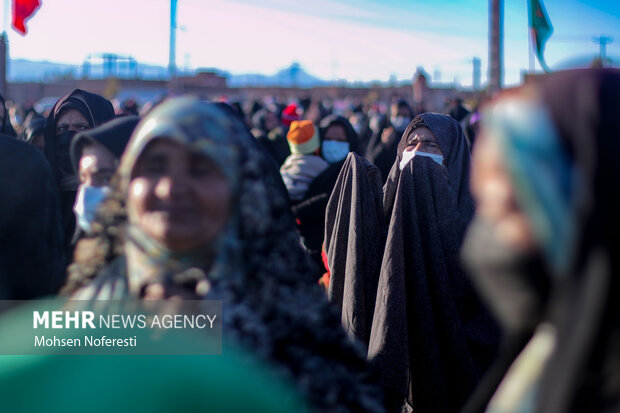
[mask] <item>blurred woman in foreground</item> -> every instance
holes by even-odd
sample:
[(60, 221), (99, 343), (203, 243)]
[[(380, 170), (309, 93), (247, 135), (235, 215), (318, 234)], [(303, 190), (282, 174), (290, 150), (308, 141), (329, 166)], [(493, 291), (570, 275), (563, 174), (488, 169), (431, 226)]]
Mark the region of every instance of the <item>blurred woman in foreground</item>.
[(500, 321), (507, 338), (497, 363), (470, 402), (467, 411), (480, 411), (494, 392), (487, 410), (495, 412), (531, 411), (553, 412), (618, 410), (620, 403), (620, 282), (618, 277), (620, 253), (619, 195), (615, 187), (620, 180), (618, 157), (620, 147), (620, 72), (612, 70), (580, 70), (556, 73), (542, 80), (541, 87), (527, 86), (517, 91), (502, 95), (483, 111), (481, 132), (474, 155), (475, 163), (472, 186), (477, 202), (476, 218), (469, 230), (464, 249), (464, 255), (479, 288)]
[(311, 267), (297, 235), (284, 186), (274, 165), (239, 121), (215, 106), (190, 98), (171, 99), (154, 109), (136, 128), (119, 166), (115, 197), (102, 207), (99, 246), (95, 255), (73, 266), (69, 290), (86, 285), (73, 296), (80, 299), (121, 299), (125, 297), (211, 299), (222, 300), (224, 340), (247, 348), (279, 368), (282, 375), (292, 380), (315, 408), (321, 411), (382, 411), (381, 394), (367, 371), (363, 354), (348, 339), (318, 286), (307, 279)]

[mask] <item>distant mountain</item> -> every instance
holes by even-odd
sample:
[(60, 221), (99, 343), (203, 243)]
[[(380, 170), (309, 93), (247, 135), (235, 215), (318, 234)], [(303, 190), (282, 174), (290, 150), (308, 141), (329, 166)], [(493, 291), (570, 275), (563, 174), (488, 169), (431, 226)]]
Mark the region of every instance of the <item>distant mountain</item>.
[(17, 82), (42, 81), (64, 76), (69, 75), (78, 76), (78, 66), (44, 61), (32, 61), (21, 59), (10, 59), (8, 63), (7, 78), (8, 82)]
[(228, 85), (232, 87), (261, 86), (302, 87), (302, 88), (309, 87), (327, 85), (329, 82), (309, 74), (297, 63), (293, 63), (290, 67), (280, 70), (275, 75), (252, 74), (229, 75), (228, 80)]
[[(12, 82), (33, 82), (48, 81), (65, 77), (81, 78), (86, 68), (89, 78), (102, 78), (104, 74), (102, 65), (90, 65), (85, 68), (81, 65), (73, 65), (44, 61), (33, 61), (22, 59), (11, 59), (9, 63), (7, 81)], [(307, 87), (325, 85), (330, 83), (308, 73), (297, 63), (293, 63), (290, 67), (283, 69), (272, 75), (256, 74), (231, 74), (215, 68), (209, 68), (209, 70), (225, 76), (230, 87), (260, 86)], [(137, 76), (144, 79), (166, 79), (169, 75), (166, 67), (138, 63), (135, 69), (119, 63), (117, 70), (119, 77), (132, 77)], [(193, 75), (195, 71), (178, 74), (182, 75)]]

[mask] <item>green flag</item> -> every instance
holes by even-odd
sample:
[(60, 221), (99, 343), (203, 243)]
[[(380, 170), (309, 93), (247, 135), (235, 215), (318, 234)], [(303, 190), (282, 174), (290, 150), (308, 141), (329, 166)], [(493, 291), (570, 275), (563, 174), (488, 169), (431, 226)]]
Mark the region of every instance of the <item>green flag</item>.
[(547, 40), (553, 32), (553, 28), (542, 3), (540, 0), (529, 0), (529, 23), (531, 39), (534, 45), (539, 63), (545, 72), (551, 72), (545, 61), (543, 53), (545, 44)]

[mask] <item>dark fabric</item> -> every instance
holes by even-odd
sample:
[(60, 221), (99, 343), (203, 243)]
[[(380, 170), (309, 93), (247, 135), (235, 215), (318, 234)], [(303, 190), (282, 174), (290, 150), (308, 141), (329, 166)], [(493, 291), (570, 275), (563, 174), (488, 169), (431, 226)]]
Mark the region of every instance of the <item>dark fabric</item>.
[[(384, 188), (383, 207), (388, 231), (381, 267), (369, 349), (369, 358), (381, 369), (391, 409), (399, 409), (405, 399), (417, 411), (459, 411), (495, 355), (499, 333), (494, 322), (480, 303), (460, 265), (459, 254), (465, 231), (473, 215), (474, 205), (469, 190), (469, 152), (466, 141), (458, 123), (446, 115), (427, 113), (414, 118), (405, 131), (398, 146), (398, 152)], [(413, 125), (421, 119), (435, 136), (443, 153), (445, 167), (428, 158), (415, 156), (400, 172), (399, 164)]]
[(543, 412), (578, 411), (600, 411), (620, 408), (620, 278), (620, 220), (618, 213), (620, 206), (620, 194), (614, 188), (620, 180), (620, 164), (617, 159), (620, 149), (620, 72), (616, 70), (588, 70), (562, 73), (552, 76), (542, 89), (543, 101), (548, 107), (562, 142), (578, 167), (586, 190), (583, 196), (587, 201), (578, 219), (579, 244), (576, 263), (567, 280), (556, 287), (553, 301), (549, 304), (556, 316), (552, 319), (557, 328), (558, 344), (545, 370), (537, 410)]
[[(279, 126), (271, 130), (267, 130), (265, 119), (268, 113), (270, 113), (269, 109), (264, 108), (257, 111), (252, 117), (252, 128), (251, 133), (261, 144), (274, 160), (278, 166), (282, 166), (287, 158), (290, 154), (290, 150), (284, 129)], [(277, 114), (274, 113), (274, 117), (279, 118)]]
[(287, 158), (290, 154), (290, 148), (281, 128), (277, 128), (266, 134), (256, 134), (255, 137), (273, 159), (278, 166), (282, 166)]
[(408, 400), (415, 411), (458, 411), (473, 390), (482, 372), (486, 369), (495, 350), (497, 335), (494, 325), (480, 306), (458, 262), (458, 253), (469, 217), (460, 213), (454, 188), (450, 184), (447, 171), (429, 159), (417, 156), (406, 166), (397, 184), (379, 282), (368, 357), (382, 370), (385, 384), (393, 398), (392, 405), (396, 406), (409, 395)]
[[(234, 153), (235, 162), (228, 165), (235, 184), (235, 203), (228, 226), (223, 230), (213, 265), (204, 272), (211, 285), (204, 298), (222, 300), (224, 339), (240, 345), (275, 367), (284, 378), (291, 379), (317, 412), (383, 412), (381, 390), (369, 372), (362, 349), (351, 343), (339, 324), (339, 319), (315, 280), (309, 284), (310, 264), (297, 235), (286, 191), (275, 166), (256, 142), (235, 119), (206, 104), (187, 98), (164, 103), (143, 121), (154, 119), (165, 130), (182, 130), (183, 137), (175, 135), (174, 139), (185, 144), (208, 141), (212, 145), (199, 145), (211, 157)], [(154, 132), (130, 143), (119, 169), (121, 180), (128, 179), (134, 164), (150, 140), (158, 136)], [(84, 291), (92, 297), (99, 297), (115, 284), (115, 280), (96, 280)], [(116, 280), (126, 276), (117, 272)], [(101, 217), (106, 216), (105, 206)]]
[(466, 116), (470, 114), (470, 111), (465, 108), (461, 103), (457, 103), (456, 105), (452, 106), (448, 114), (454, 119), (458, 122), (461, 122)]
[(327, 255), (328, 266), (331, 273), (329, 288), (329, 299), (340, 311), (342, 325), (351, 337), (359, 340), (368, 346), (376, 295), (377, 286), (386, 234), (382, 202), (382, 182), (379, 170), (367, 160), (350, 152), (343, 166), (328, 203), (326, 211), (324, 247)]
[[(390, 170), (397, 155), (399, 142), (404, 130), (395, 128), (392, 123), (391, 118), (388, 113), (381, 121), (382, 125), (377, 132), (371, 139), (368, 145), (366, 153), (366, 157), (380, 169), (384, 182), (386, 181)], [(413, 118), (413, 111), (407, 102), (401, 99), (396, 104), (399, 110), (405, 108), (409, 113), (409, 119)]]
[[(44, 152), (59, 186), (62, 179), (75, 173), (71, 162), (70, 147), (74, 132), (69, 131), (56, 136), (56, 124), (59, 118), (66, 110), (73, 109), (78, 110), (88, 121), (91, 127), (95, 127), (109, 120), (114, 118), (114, 110), (112, 104), (106, 99), (98, 95), (78, 89), (58, 100), (51, 110), (46, 122), (45, 137), (45, 147)], [(72, 253), (71, 241), (75, 231), (76, 221), (73, 210), (77, 188), (77, 184), (74, 190), (60, 190), (61, 202), (61, 214), (63, 223), (66, 254), (70, 259)]]
[(470, 112), (461, 122), (461, 126), (466, 137), (470, 151), (472, 151), (475, 144), (477, 131), (479, 126), (480, 114), (478, 111)]
[(328, 202), (344, 161), (332, 164), (314, 179), (310, 185), (306, 194), (303, 200), (292, 205), (292, 209), (301, 238), (302, 244), (312, 259), (314, 266), (314, 273), (317, 280), (325, 272), (321, 256), (321, 250), (324, 237), (325, 219), (325, 213)]
[(373, 134), (369, 124), (369, 117), (361, 112), (356, 112), (354, 115), (359, 118), (356, 124), (360, 126), (355, 130), (358, 130), (359, 145), (360, 145), (358, 153), (361, 156), (366, 157), (366, 153), (368, 146)]
[(76, 134), (72, 141), (70, 151), (72, 161), (75, 171), (78, 172), (79, 161), (84, 146), (90, 142), (94, 142), (100, 144), (110, 151), (115, 158), (120, 158), (130, 138), (132, 133), (140, 119), (138, 116), (124, 116), (119, 118), (109, 121), (95, 128)]
[(392, 166), (397, 155), (397, 151), (400, 135), (397, 131), (392, 128), (385, 142), (382, 141), (383, 129), (372, 137), (367, 149), (366, 156), (370, 161), (378, 167), (382, 175), (383, 182), (386, 181)]
[(376, 150), (377, 146), (381, 145), (381, 136), (384, 129), (389, 127), (390, 123), (389, 116), (374, 114), (369, 119), (369, 128), (371, 132), (371, 135), (365, 149), (365, 157), (373, 162), (372, 155), (375, 150)]
[(0, 94), (0, 103), (2, 106), (2, 129), (0, 130), (0, 134), (7, 136), (14, 137), (18, 137), (11, 123), (10, 118), (8, 111), (6, 107), (6, 103), (4, 97)]
[(63, 246), (63, 233), (61, 227), (58, 192), (51, 170), (42, 153), (37, 149), (12, 137), (0, 136), (0, 191), (2, 198), (0, 205), (0, 299), (30, 299), (55, 294), (64, 282), (65, 257)]
[(20, 139), (26, 142), (31, 144), (34, 137), (40, 134), (44, 134), (45, 132), (46, 119), (44, 117), (36, 115), (38, 116), (28, 116), (24, 122), (22, 126), (22, 131), (20, 134)]

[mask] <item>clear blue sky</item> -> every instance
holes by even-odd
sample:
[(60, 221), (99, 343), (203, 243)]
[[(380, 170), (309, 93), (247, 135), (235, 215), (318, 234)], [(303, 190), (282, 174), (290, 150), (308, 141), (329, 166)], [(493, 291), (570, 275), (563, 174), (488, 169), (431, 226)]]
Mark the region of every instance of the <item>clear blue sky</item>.
[[(484, 0), (389, 0), (319, 0), (305, 1), (267, 0), (178, 0), (177, 65), (183, 68), (215, 67), (235, 73), (273, 73), (297, 60), (310, 74), (326, 79), (364, 80), (410, 79), (417, 66), (423, 66), (433, 79), (448, 83), (456, 80), (466, 86), (472, 83), (472, 57), (481, 57), (484, 82), (488, 60), (488, 2)], [(88, 54), (106, 52), (131, 55), (140, 62), (168, 65), (169, 0), (42, 0), (42, 8), (28, 21), (29, 34), (24, 37), (9, 29), (10, 57), (81, 64)], [(607, 47), (607, 54), (620, 62), (620, 1), (543, 0), (555, 32), (546, 45), (546, 59), (551, 68), (570, 66), (575, 59), (598, 54), (599, 48), (592, 37), (607, 35), (615, 39)], [(527, 0), (505, 0), (504, 20), (505, 38), (504, 47), (505, 83), (514, 85), (520, 81), (520, 73), (529, 68), (527, 12)]]

